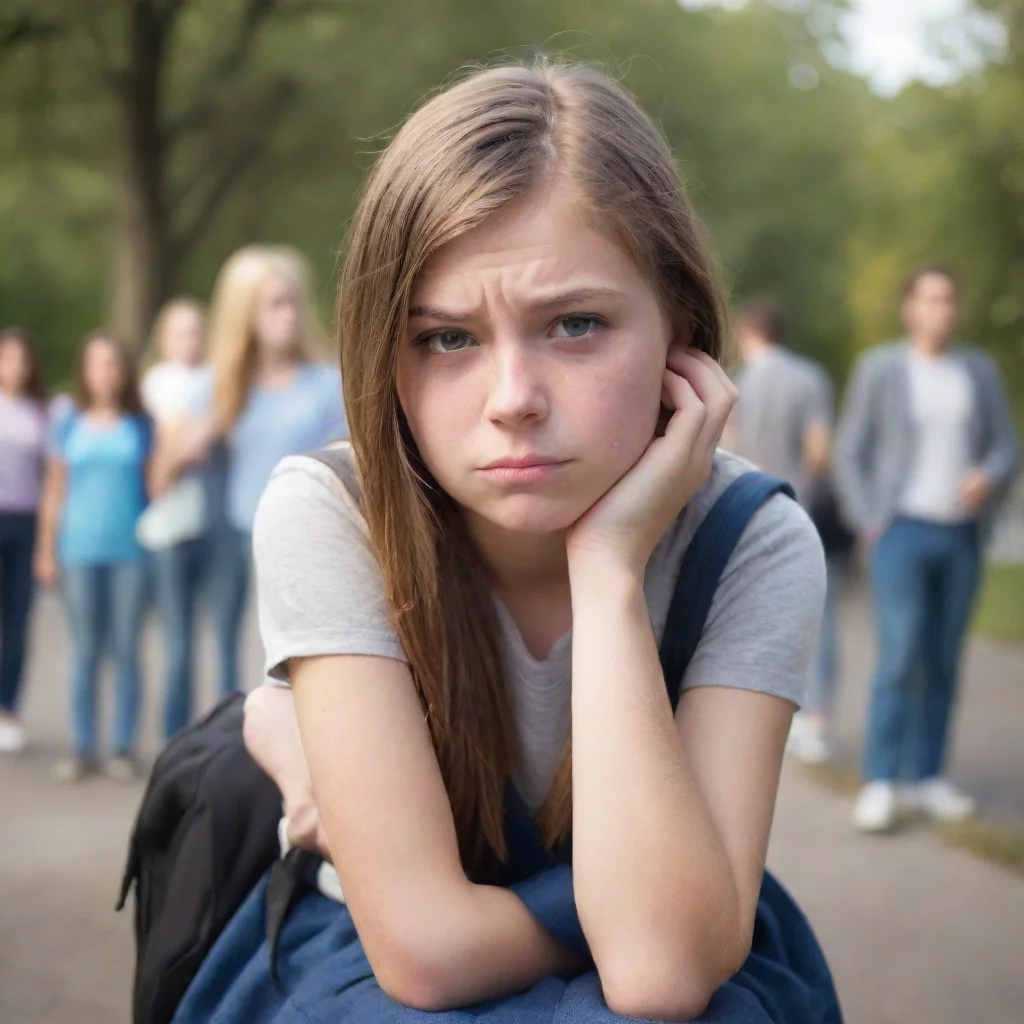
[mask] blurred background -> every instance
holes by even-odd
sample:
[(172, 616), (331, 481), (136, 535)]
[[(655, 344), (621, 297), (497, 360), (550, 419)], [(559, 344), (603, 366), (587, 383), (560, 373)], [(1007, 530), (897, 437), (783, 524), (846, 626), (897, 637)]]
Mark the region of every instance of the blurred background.
[[(337, 265), (363, 176), (406, 113), (463, 66), (546, 51), (592, 61), (612, 70), (655, 116), (673, 147), (733, 298), (772, 294), (787, 312), (789, 346), (825, 365), (840, 395), (856, 353), (899, 332), (899, 291), (910, 267), (937, 259), (956, 269), (962, 281), (962, 335), (990, 352), (1003, 373), (1018, 429), (1024, 428), (1024, 0), (162, 0), (0, 0), (0, 325), (25, 324), (38, 338), (51, 388), (70, 388), (75, 347), (84, 332), (103, 323), (141, 352), (157, 309), (174, 295), (208, 300), (218, 268), (241, 245), (257, 242), (292, 244), (312, 261), (315, 303), (329, 322)], [(1024, 1020), (1024, 746), (1024, 499), (1019, 488), (1001, 521), (966, 663), (954, 772), (981, 801), (984, 814), (967, 828), (912, 831), (891, 841), (854, 835), (847, 822), (873, 658), (869, 608), (856, 585), (843, 597), (843, 674), (835, 764), (814, 770), (787, 766), (769, 862), (801, 900), (831, 959), (850, 1022), (858, 1024)], [(25, 758), (0, 764), (0, 1021), (127, 1021), (132, 963), (130, 920), (111, 914), (127, 836), (142, 788), (108, 784), (61, 790), (47, 779), (46, 761), (67, 743), (64, 630), (60, 606), (51, 594), (35, 613), (24, 713), (34, 743)], [(147, 691), (156, 688), (162, 650), (151, 625), (143, 641)], [(250, 618), (244, 630), (243, 675), (258, 680), (260, 645)], [(203, 633), (201, 708), (214, 698), (209, 635)], [(144, 750), (158, 747), (158, 698), (145, 704)]]
[(659, 121), (674, 149), (735, 294), (774, 292), (791, 313), (793, 342), (842, 377), (855, 351), (897, 330), (897, 292), (907, 268), (924, 259), (941, 259), (957, 267), (966, 282), (963, 333), (992, 350), (1020, 399), (1024, 394), (1024, 5), (1016, 0), (821, 0), (717, 3), (698, 0), (177, 0), (1, 0), (0, 33), (0, 322), (30, 324), (44, 347), (49, 380), (67, 375), (72, 347), (82, 332), (102, 322), (138, 342), (161, 301), (182, 291), (207, 298), (217, 267), (238, 244), (258, 240), (292, 243), (313, 260), (325, 312), (329, 312), (336, 259), (363, 174), (402, 117), (453, 72), (471, 62), (541, 50), (566, 53), (613, 68)]

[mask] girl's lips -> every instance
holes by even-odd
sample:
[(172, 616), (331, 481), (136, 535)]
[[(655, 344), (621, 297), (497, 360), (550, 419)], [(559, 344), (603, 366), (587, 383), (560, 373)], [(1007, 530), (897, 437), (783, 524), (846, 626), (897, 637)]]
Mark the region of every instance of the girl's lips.
[(536, 457), (519, 459), (504, 459), (483, 468), (480, 472), (492, 481), (507, 483), (526, 483), (541, 480), (554, 474), (565, 466), (567, 462)]

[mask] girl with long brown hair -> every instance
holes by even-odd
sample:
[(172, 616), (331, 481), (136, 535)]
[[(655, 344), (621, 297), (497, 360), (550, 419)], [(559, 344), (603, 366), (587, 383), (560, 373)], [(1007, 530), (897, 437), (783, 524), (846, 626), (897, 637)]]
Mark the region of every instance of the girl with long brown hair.
[(11, 327), (0, 332), (0, 753), (16, 753), (25, 745), (25, 735), (18, 711), (33, 593), (32, 562), (41, 493), (47, 429), (46, 396), (39, 354), (31, 334), (25, 328)]
[(35, 560), (36, 579), (48, 587), (60, 583), (68, 613), (72, 640), (71, 688), (73, 752), (53, 768), (58, 781), (75, 782), (98, 769), (97, 690), (101, 662), (108, 646), (113, 656), (117, 676), (112, 751), (106, 767), (111, 777), (128, 782), (137, 774), (134, 759), (140, 695), (139, 637), (145, 604), (146, 576), (143, 551), (136, 538), (136, 525), (148, 501), (148, 477), (152, 444), (152, 426), (141, 405), (133, 356), (121, 342), (102, 330), (87, 334), (78, 348), (75, 406), (54, 428), (48, 459)]
[[(436, 1011), (502, 998), (595, 965), (606, 1005), (597, 1020), (628, 1016), (723, 1021), (838, 1021), (832, 985), (807, 925), (793, 907), (786, 934), (820, 970), (811, 980), (770, 947), (769, 927), (754, 931), (783, 748), (811, 657), (824, 591), (823, 557), (814, 529), (795, 503), (779, 495), (761, 507), (729, 559), (673, 715), (657, 651), (683, 554), (720, 494), (751, 467), (716, 448), (735, 393), (722, 367), (722, 305), (710, 260), (664, 139), (623, 89), (593, 70), (542, 65), (481, 71), (435, 97), (410, 118), (373, 169), (354, 220), (339, 289), (338, 318), (351, 443), (332, 452), (338, 474), (314, 458), (288, 458), (275, 471), (259, 508), (254, 537), (260, 618), (269, 674), (291, 688), (264, 688), (249, 700), (246, 743), (282, 789), (292, 841), (315, 846), (336, 868), (344, 912), (304, 898), (281, 940), (283, 995), (266, 982), (257, 924), (251, 958), (225, 1003), (223, 958), (198, 977), (177, 1021), (244, 1006), (259, 1021), (291, 1021), (293, 1005), (322, 1020), (396, 1020), (394, 1003)], [(574, 900), (589, 952), (582, 961), (501, 882), (510, 857), (508, 814), (524, 804), (550, 851), (562, 850), (571, 825)], [(351, 924), (386, 1000), (352, 987)], [(732, 984), (755, 944), (768, 981)]]

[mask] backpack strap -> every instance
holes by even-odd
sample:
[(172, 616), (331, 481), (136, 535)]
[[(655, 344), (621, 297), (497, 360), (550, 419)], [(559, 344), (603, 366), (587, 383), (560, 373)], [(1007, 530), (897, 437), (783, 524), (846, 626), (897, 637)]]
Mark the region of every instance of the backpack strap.
[(683, 678), (698, 645), (721, 577), (734, 550), (749, 522), (770, 497), (782, 493), (794, 498), (793, 488), (783, 480), (757, 471), (750, 471), (735, 479), (719, 496), (698, 528), (684, 555), (669, 609), (659, 653), (673, 712), (678, 704)]

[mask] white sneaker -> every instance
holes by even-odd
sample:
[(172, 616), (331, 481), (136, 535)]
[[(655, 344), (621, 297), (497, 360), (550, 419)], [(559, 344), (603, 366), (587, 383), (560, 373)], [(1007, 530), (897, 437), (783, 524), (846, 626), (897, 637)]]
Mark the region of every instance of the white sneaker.
[(874, 781), (864, 785), (861, 789), (851, 815), (851, 823), (860, 831), (874, 833), (889, 831), (895, 825), (897, 813), (897, 791), (894, 783), (890, 781)]
[(118, 782), (127, 783), (136, 781), (139, 776), (138, 768), (134, 760), (130, 757), (122, 755), (111, 757), (106, 766), (106, 775), (111, 779)]
[(905, 799), (908, 806), (914, 810), (936, 821), (945, 823), (960, 822), (972, 817), (976, 809), (976, 801), (949, 780), (939, 777), (923, 781), (908, 789)]
[(829, 740), (827, 724), (819, 719), (812, 719), (798, 713), (794, 717), (786, 747), (787, 752), (801, 762), (808, 765), (820, 765), (828, 762), (831, 757), (831, 745)]
[(54, 780), (64, 784), (74, 784), (82, 781), (96, 772), (96, 763), (90, 758), (75, 755), (62, 758), (54, 765), (51, 773)]
[(0, 753), (17, 753), (23, 750), (25, 746), (25, 734), (23, 726), (18, 721), (2, 721), (0, 725)]

